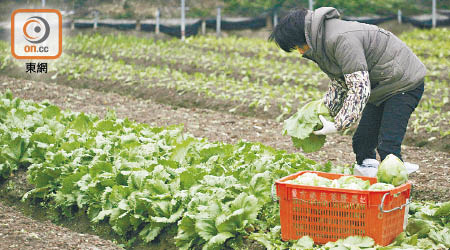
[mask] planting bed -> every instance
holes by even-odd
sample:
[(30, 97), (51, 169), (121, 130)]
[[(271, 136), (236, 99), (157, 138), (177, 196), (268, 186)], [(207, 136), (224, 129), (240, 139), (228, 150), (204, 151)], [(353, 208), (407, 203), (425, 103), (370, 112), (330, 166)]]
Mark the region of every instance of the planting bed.
[[(79, 179), (82, 173), (72, 169), (71, 164), (82, 169), (102, 169), (93, 163), (100, 160), (108, 168), (104, 158), (79, 158), (86, 163), (80, 165), (76, 158), (54, 167), (69, 166), (63, 174), (75, 173), (68, 179), (56, 175), (50, 180), (43, 181), (54, 159), (55, 145), (45, 142), (51, 153), (32, 159), (16, 159), (18, 168), (5, 174), (5, 164), (0, 166), (0, 249), (116, 249), (122, 247), (138, 249), (175, 249), (176, 245), (188, 249), (243, 249), (254, 249), (294, 247), (296, 243), (279, 241), (277, 205), (271, 201), (268, 188), (273, 180), (298, 170), (321, 170), (342, 172), (355, 161), (351, 146), (351, 129), (340, 135), (328, 136), (326, 144), (319, 152), (306, 154), (294, 148), (289, 137), (281, 135), (282, 121), (304, 103), (322, 98), (329, 82), (314, 64), (304, 61), (296, 53), (286, 54), (264, 40), (232, 37), (219, 40), (212, 37), (189, 38), (186, 43), (175, 40), (155, 40), (127, 36), (81, 35), (65, 37), (64, 54), (59, 60), (49, 62), (49, 74), (24, 74), (24, 61), (19, 62), (11, 58), (8, 43), (0, 41), (0, 96), (8, 90), (25, 105), (34, 106), (29, 101), (52, 104), (66, 111), (64, 117), (51, 115), (58, 108), (51, 106), (43, 116), (52, 117), (69, 129), (63, 140), (71, 140), (72, 130), (83, 131), (94, 124), (102, 128), (92, 131), (95, 141), (118, 146), (107, 140), (118, 140), (117, 135), (110, 134), (112, 124), (127, 127), (121, 132), (132, 137), (120, 137), (120, 145), (131, 148), (118, 153), (116, 149), (95, 145), (86, 137), (80, 146), (85, 154), (102, 155), (105, 151), (115, 165), (122, 158), (129, 163), (117, 168), (125, 168), (117, 178), (120, 188), (110, 183), (107, 171), (99, 178), (97, 170)], [(421, 220), (424, 213), (432, 217), (436, 208), (434, 203), (450, 201), (449, 141), (450, 131), (449, 87), (450, 77), (448, 29), (428, 31), (416, 30), (402, 34), (402, 38), (421, 58), (428, 68), (425, 95), (411, 120), (402, 150), (404, 160), (421, 165), (420, 170), (409, 177), (413, 187), (413, 201), (432, 201), (428, 205), (416, 207), (410, 218)], [(403, 243), (427, 246), (449, 231), (444, 230), (437, 234), (425, 237), (414, 243), (414, 238), (409, 238)], [(154, 159), (130, 149), (149, 142), (147, 137), (158, 140), (159, 151), (150, 146), (145, 148)], [(140, 178), (152, 184), (158, 174), (167, 178), (168, 182), (143, 186)], [(34, 147), (41, 147), (46, 137), (41, 134), (32, 137)], [(197, 196), (211, 197), (218, 205), (195, 200)], [(148, 202), (149, 211), (140, 211), (137, 200)], [(139, 193), (129, 196), (123, 187), (139, 189)], [(108, 120), (102, 126), (92, 114)], [(184, 124), (184, 133), (175, 127), (155, 128)], [(10, 135), (27, 138), (20, 129)], [(166, 169), (157, 171), (153, 159)], [(205, 212), (216, 219), (215, 223), (203, 216)], [(0, 119), (10, 114), (0, 109)], [(117, 200), (119, 192), (127, 202)], [(94, 186), (101, 196), (90, 191)], [(432, 228), (436, 232), (443, 227), (438, 225)], [(113, 197), (108, 188), (116, 189)], [(130, 176), (126, 186), (123, 177)], [(74, 150), (68, 143), (65, 150)], [(144, 195), (144, 199), (129, 198)], [(17, 118), (25, 118), (19, 111)], [(32, 107), (25, 112), (36, 112)], [(118, 118), (112, 118), (111, 109)], [(205, 173), (215, 177), (204, 178)], [(86, 116), (72, 112), (85, 112)], [(28, 191), (28, 198), (21, 200)], [(8, 126), (23, 126), (19, 123)], [(133, 139), (136, 133), (140, 140)], [(230, 178), (222, 183), (221, 178)], [(191, 187), (200, 183), (198, 188)]]

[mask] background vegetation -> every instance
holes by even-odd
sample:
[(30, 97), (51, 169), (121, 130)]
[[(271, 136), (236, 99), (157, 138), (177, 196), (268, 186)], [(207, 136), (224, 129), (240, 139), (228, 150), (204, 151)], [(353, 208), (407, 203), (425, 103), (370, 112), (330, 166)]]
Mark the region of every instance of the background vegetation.
[[(90, 1), (86, 0), (46, 0), (46, 5), (63, 10), (70, 11), (75, 10), (76, 17), (92, 17), (92, 10), (100, 10), (101, 17), (116, 18), (153, 18), (157, 8), (160, 8), (161, 15), (165, 17), (179, 17), (179, 11), (180, 0), (94, 0)], [(219, 1), (203, 0), (186, 0), (186, 4), (189, 8), (187, 13), (188, 17), (214, 17), (217, 5), (223, 7), (225, 11), (223, 14), (227, 16), (259, 16), (273, 13), (274, 10), (280, 11), (281, 14), (293, 8), (308, 8), (309, 0), (223, 0)], [(406, 15), (430, 13), (432, 0), (386, 0), (382, 1), (372, 0), (315, 0), (315, 7), (332, 6), (337, 8), (344, 14), (350, 16), (373, 15), (391, 15), (397, 13), (397, 9), (402, 9), (402, 12)], [(13, 9), (20, 7), (41, 7), (41, 0), (17, 0), (15, 1), (2, 1), (0, 4), (0, 15), (4, 20), (8, 19), (9, 15)], [(450, 9), (450, 1), (438, 1), (438, 9)]]

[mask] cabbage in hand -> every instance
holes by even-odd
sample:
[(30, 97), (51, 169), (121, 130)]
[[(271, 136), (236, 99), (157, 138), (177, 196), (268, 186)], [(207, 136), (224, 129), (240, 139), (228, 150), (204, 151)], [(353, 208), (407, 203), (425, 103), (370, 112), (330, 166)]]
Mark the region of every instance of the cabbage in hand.
[(286, 120), (284, 122), (283, 131), (283, 135), (287, 135), (291, 136), (293, 143), (296, 148), (302, 148), (305, 153), (314, 152), (318, 150), (324, 145), (325, 141), (325, 135), (317, 135), (313, 134), (313, 131), (319, 130), (323, 127), (322, 123), (319, 118), (319, 114), (323, 116), (328, 120), (332, 120), (332, 117), (330, 116), (328, 108), (324, 105), (322, 100), (315, 100), (317, 101), (312, 101), (303, 106), (298, 112)]

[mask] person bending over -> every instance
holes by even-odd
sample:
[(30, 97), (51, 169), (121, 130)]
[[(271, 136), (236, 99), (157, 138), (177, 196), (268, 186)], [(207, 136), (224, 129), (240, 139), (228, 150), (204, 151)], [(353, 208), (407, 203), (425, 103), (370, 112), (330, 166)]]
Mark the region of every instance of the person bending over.
[[(411, 114), (417, 106), (424, 91), (424, 77), (426, 73), (426, 69), (424, 65), (405, 43), (390, 32), (376, 26), (352, 21), (339, 20), (339, 12), (335, 8), (323, 7), (314, 11), (304, 10), (293, 10), (275, 26), (268, 40), (273, 41), (283, 50), (287, 52), (297, 50), (306, 58), (315, 62), (331, 79), (328, 90), (324, 98), (324, 103), (334, 118), (334, 123), (320, 117), (324, 128), (313, 133), (320, 135), (328, 135), (348, 128), (359, 120), (358, 126), (352, 140), (352, 145), (356, 158), (355, 175), (375, 176), (379, 162), (376, 159), (376, 149), (382, 161), (388, 154), (393, 154), (402, 159), (401, 152), (401, 146)], [(418, 165), (405, 163), (409, 173), (418, 169)]]

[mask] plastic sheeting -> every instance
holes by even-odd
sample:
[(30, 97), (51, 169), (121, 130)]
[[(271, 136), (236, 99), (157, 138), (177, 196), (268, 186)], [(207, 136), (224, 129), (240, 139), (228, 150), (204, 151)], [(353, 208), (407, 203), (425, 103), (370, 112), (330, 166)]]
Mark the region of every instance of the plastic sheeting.
[[(266, 27), (266, 18), (225, 18), (221, 20), (221, 30), (228, 31), (233, 30), (258, 29)], [(98, 23), (98, 27), (107, 27), (122, 30), (130, 30), (136, 28), (136, 21), (128, 20), (129, 21), (113, 20), (100, 20)], [(160, 32), (170, 35), (170, 36), (181, 37), (181, 28), (179, 23), (179, 19), (171, 19), (167, 20), (162, 20), (160, 26)], [(411, 24), (414, 26), (421, 28), (431, 28), (432, 24), (431, 15), (424, 15), (412, 17), (402, 16), (402, 22)], [(396, 14), (391, 16), (383, 17), (343, 17), (342, 20), (356, 21), (369, 24), (377, 24), (396, 19)], [(198, 19), (189, 19), (185, 26), (185, 36), (187, 37), (198, 34), (202, 20)], [(74, 22), (74, 27), (78, 29), (89, 28), (94, 28), (94, 21), (90, 20), (80, 20)], [(141, 31), (154, 32), (156, 27), (154, 20), (150, 20), (141, 22)], [(439, 15), (436, 26), (450, 26), (450, 17), (443, 15)], [(215, 19), (209, 19), (205, 20), (207, 28), (214, 29), (216, 28), (217, 20)], [(65, 28), (71, 25), (64, 25)]]
[[(180, 25), (166, 25), (160, 24), (160, 32), (168, 35), (177, 37), (181, 37), (181, 29)], [(187, 37), (192, 36), (198, 34), (198, 31), (201, 25), (201, 20), (199, 20), (192, 24), (186, 24), (185, 27), (185, 36)], [(156, 24), (152, 23), (142, 23), (141, 26), (141, 30), (143, 31), (154, 32), (156, 27)]]
[[(221, 29), (224, 30), (235, 30), (254, 29), (259, 29), (265, 27), (266, 27), (266, 19), (264, 18), (254, 18), (250, 19), (244, 18), (239, 19), (241, 20), (237, 19), (233, 20), (234, 19), (222, 19), (221, 22)], [(217, 24), (217, 20), (215, 19), (207, 19), (206, 22), (206, 27), (209, 28), (215, 29)]]
[[(224, 19), (221, 20), (221, 30), (232, 30), (255, 29), (259, 29), (265, 27), (266, 23), (265, 18), (255, 18), (251, 19), (245, 18), (240, 18), (238, 19), (232, 19), (228, 20)], [(168, 25), (160, 24), (160, 32), (173, 36), (180, 37), (181, 35), (181, 30), (180, 25)], [(198, 19), (197, 21), (190, 21), (192, 22), (185, 25), (185, 36), (187, 37), (198, 34), (199, 30), (201, 26), (202, 20)], [(157, 24), (153, 23), (142, 23), (140, 30), (154, 32)], [(207, 28), (214, 29), (216, 28), (217, 20), (215, 19), (206, 19), (205, 22)]]
[(388, 21), (393, 20), (397, 18), (396, 16), (390, 16), (386, 17), (375, 18), (365, 17), (344, 17), (341, 19), (351, 21), (357, 21), (363, 23), (372, 24), (374, 25), (382, 23)]
[[(432, 22), (431, 15), (423, 15), (421, 16), (416, 16), (410, 17), (406, 16), (402, 16), (402, 23), (409, 23), (416, 27), (423, 28), (432, 28)], [(364, 23), (373, 24), (377, 24), (382, 23), (388, 21), (397, 19), (397, 15), (391, 15), (393, 16), (372, 18), (366, 17), (343, 17), (342, 20), (356, 21)], [(443, 15), (439, 15), (436, 21), (436, 27), (443, 26), (450, 26), (450, 18)]]
[[(432, 26), (432, 21), (431, 17), (429, 18), (423, 19), (425, 18), (416, 18), (412, 17), (402, 16), (402, 22), (407, 23), (409, 23), (416, 27), (423, 28), (431, 28)], [(450, 17), (448, 18), (438, 18), (436, 21), (436, 27), (450, 26)]]
[(122, 23), (118, 24), (103, 22), (99, 22), (98, 25), (98, 27), (106, 27), (113, 28), (121, 30), (128, 30), (135, 29), (136, 27), (136, 23)]
[(77, 29), (81, 29), (92, 28), (94, 27), (94, 22), (92, 21), (93, 22), (79, 21), (75, 21), (74, 23), (74, 27)]
[[(230, 19), (221, 19), (221, 29), (224, 30), (258, 29), (266, 27), (266, 18), (232, 18)], [(169, 19), (165, 25), (163, 19), (160, 25), (160, 32), (170, 35), (170, 36), (181, 37), (181, 28), (177, 19)], [(122, 30), (130, 30), (136, 28), (136, 22), (131, 23), (129, 22), (123, 22), (111, 20), (106, 21), (102, 20), (98, 22), (98, 27), (107, 27)], [(202, 21), (201, 19), (188, 20), (185, 26), (185, 36), (188, 37), (198, 34)], [(141, 31), (154, 32), (156, 27), (155, 21), (143, 21), (141, 24)], [(93, 28), (94, 24), (94, 21), (89, 21), (82, 20), (74, 22), (74, 28)], [(205, 19), (207, 29), (208, 28), (215, 29), (217, 23), (216, 19)], [(70, 23), (68, 25), (64, 27), (70, 27)]]

